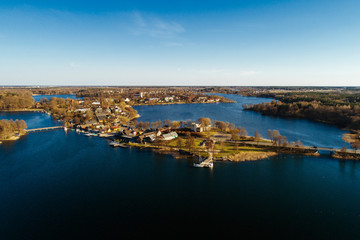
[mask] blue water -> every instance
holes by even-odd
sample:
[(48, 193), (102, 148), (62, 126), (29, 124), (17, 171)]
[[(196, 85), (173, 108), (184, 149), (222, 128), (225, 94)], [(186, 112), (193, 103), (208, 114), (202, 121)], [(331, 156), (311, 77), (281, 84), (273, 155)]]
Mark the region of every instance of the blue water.
[[(285, 239), (359, 239), (360, 209), (360, 164), (355, 161), (341, 161), (325, 157), (310, 157), (291, 155), (281, 155), (260, 161), (236, 163), (226, 162), (216, 162), (212, 170), (193, 168), (191, 159), (176, 159), (167, 155), (160, 155), (148, 150), (113, 148), (108, 146), (106, 139), (81, 135), (72, 132), (56, 131), (31, 133), (12, 143), (0, 144), (0, 239), (120, 239), (129, 234), (135, 237), (144, 234), (148, 238), (154, 231), (157, 235), (180, 236), (184, 232), (188, 238), (196, 230), (204, 236), (219, 233), (223, 236), (236, 236), (240, 238)], [(225, 111), (229, 117), (242, 115), (241, 121), (244, 125), (246, 115), (234, 105), (182, 105), (188, 110), (187, 117), (196, 119), (202, 112), (193, 112), (194, 108), (205, 113), (211, 111), (211, 106), (217, 108), (216, 115), (220, 121)], [(142, 116), (150, 121), (170, 119), (174, 120), (183, 119), (178, 111), (181, 105), (140, 107)], [(326, 125), (290, 120), (285, 121), (294, 121), (296, 125), (315, 126), (314, 131), (330, 139), (329, 144), (336, 145), (337, 137), (332, 135), (333, 128)], [(17, 113), (8, 116), (14, 118), (26, 117), (31, 126), (38, 127), (56, 124), (46, 115), (39, 115), (46, 119), (40, 124), (35, 124), (36, 113)], [(261, 126), (255, 119), (263, 119), (268, 122), (272, 119), (260, 115), (251, 122), (256, 126)], [(304, 129), (294, 128), (293, 133), (302, 132)], [(160, 107), (167, 109), (165, 114)], [(329, 127), (332, 131), (325, 133)], [(232, 115), (232, 109), (236, 112)]]
[(168, 119), (172, 121), (177, 120), (196, 120), (201, 117), (208, 117), (213, 120), (226, 121), (245, 128), (250, 136), (254, 136), (256, 130), (266, 138), (268, 129), (275, 129), (280, 131), (280, 134), (286, 136), (289, 142), (300, 140), (306, 145), (312, 146), (335, 147), (340, 148), (349, 145), (342, 141), (342, 135), (347, 132), (340, 129), (334, 126), (310, 121), (302, 119), (291, 119), (267, 116), (263, 116), (259, 113), (250, 111), (244, 111), (242, 105), (251, 103), (255, 104), (263, 102), (269, 102), (273, 100), (268, 98), (245, 97), (236, 95), (219, 94), (222, 96), (235, 100), (237, 103), (229, 103), (225, 104), (221, 103), (211, 104), (189, 104), (171, 105), (137, 106), (134, 107), (142, 117), (137, 120), (142, 121), (150, 121), (164, 120)]
[(77, 97), (73, 94), (65, 94), (63, 95), (34, 95), (33, 98), (35, 101), (39, 101), (40, 99), (45, 98), (49, 100), (53, 97), (62, 98), (67, 99), (65, 98), (76, 99), (83, 99), (78, 97)]
[(48, 127), (61, 125), (61, 122), (55, 120), (49, 115), (45, 113), (39, 112), (0, 112), (0, 119), (11, 119), (16, 120), (16, 119), (20, 120), (21, 119), (25, 121), (27, 125), (28, 129), (37, 128)]

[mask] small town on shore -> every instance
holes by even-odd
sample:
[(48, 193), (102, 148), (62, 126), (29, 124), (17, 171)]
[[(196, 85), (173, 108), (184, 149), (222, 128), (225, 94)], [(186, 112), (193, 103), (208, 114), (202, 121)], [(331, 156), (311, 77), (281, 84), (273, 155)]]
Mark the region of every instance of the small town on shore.
[[(212, 161), (246, 161), (264, 159), (280, 153), (302, 154), (315, 156), (319, 155), (319, 149), (314, 146), (304, 146), (301, 141), (290, 142), (276, 130), (269, 130), (266, 139), (256, 131), (254, 136), (249, 136), (245, 129), (227, 122), (218, 121), (207, 118), (200, 118), (196, 121), (185, 120), (181, 121), (160, 120), (155, 122), (142, 122), (137, 120), (140, 116), (132, 106), (137, 105), (143, 105), (191, 103), (232, 103), (232, 100), (219, 96), (188, 91), (182, 88), (178, 89), (121, 89), (116, 90), (87, 88), (75, 91), (77, 98), (43, 98), (35, 102), (32, 96), (38, 94), (74, 94), (74, 90), (64, 89), (58, 89), (52, 90), (47, 88), (31, 90), (3, 90), (0, 97), (1, 109), (8, 111), (36, 111), (43, 112), (62, 122), (65, 130), (73, 130), (88, 136), (96, 136), (108, 138), (110, 147), (134, 147), (151, 149), (161, 153), (171, 154), (175, 157), (190, 157), (200, 161), (193, 166), (204, 167), (213, 167)], [(0, 120), (1, 141), (15, 140), (29, 132), (36, 131), (36, 129), (27, 129), (26, 123), (22, 120)], [(355, 150), (343, 149), (321, 149), (329, 152), (333, 157), (348, 159), (360, 159), (354, 147)], [(358, 137), (348, 133), (343, 140), (350, 143), (357, 142)]]

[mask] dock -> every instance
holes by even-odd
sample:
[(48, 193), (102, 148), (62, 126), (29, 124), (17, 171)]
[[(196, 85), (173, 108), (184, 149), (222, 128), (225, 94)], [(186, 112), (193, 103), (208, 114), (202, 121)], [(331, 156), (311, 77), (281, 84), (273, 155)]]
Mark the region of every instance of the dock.
[(38, 128), (30, 129), (26, 129), (26, 132), (30, 133), (31, 132), (47, 131), (60, 129), (64, 129), (64, 126), (56, 126), (52, 127), (48, 127)]
[(208, 168), (212, 168), (213, 166), (213, 161), (212, 154), (209, 154), (211, 155), (207, 158), (206, 158), (199, 163), (194, 163), (193, 166), (196, 167)]

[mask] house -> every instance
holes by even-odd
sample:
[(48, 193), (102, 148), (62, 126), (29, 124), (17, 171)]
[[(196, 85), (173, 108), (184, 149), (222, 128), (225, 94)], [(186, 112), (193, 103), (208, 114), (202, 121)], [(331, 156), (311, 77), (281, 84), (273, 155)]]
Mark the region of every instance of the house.
[(85, 121), (85, 125), (93, 125), (99, 123), (97, 121), (92, 119), (93, 120), (89, 120)]
[(100, 105), (101, 103), (97, 101), (93, 102), (92, 101), (92, 105)]
[(84, 113), (91, 110), (89, 109), (91, 108), (82, 108), (80, 109), (76, 109), (75, 112), (80, 113)]
[(134, 142), (136, 141), (136, 137), (135, 137), (132, 135), (121, 135), (120, 138), (122, 141), (127, 142)]
[(149, 98), (149, 101), (152, 102), (158, 102), (159, 100), (159, 98), (157, 97), (152, 97), (154, 98)]
[(211, 125), (208, 125), (204, 126), (198, 123), (193, 122), (191, 125), (191, 130), (195, 132), (202, 132), (211, 130)]
[(166, 97), (163, 99), (167, 102), (173, 102), (174, 101), (174, 97)]
[(177, 133), (173, 131), (174, 132), (167, 133), (162, 135), (162, 140), (167, 140), (165, 141), (172, 140), (178, 137), (178, 134)]
[(134, 98), (143, 98), (143, 92), (138, 92), (133, 94)]
[(103, 122), (107, 117), (106, 114), (100, 113), (95, 113), (96, 117), (99, 122)]
[(41, 104), (38, 102), (35, 103), (35, 108), (41, 108)]
[(148, 142), (154, 142), (156, 139), (156, 135), (154, 134), (151, 134), (144, 136), (143, 141)]

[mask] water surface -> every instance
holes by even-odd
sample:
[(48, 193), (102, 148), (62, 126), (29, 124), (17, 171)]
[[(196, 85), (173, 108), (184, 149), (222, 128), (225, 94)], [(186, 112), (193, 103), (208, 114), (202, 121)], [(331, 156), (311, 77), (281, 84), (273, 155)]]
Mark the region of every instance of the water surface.
[[(204, 235), (219, 233), (243, 238), (247, 236), (278, 239), (359, 239), (360, 211), (360, 163), (353, 161), (341, 161), (325, 157), (310, 157), (291, 155), (281, 155), (260, 161), (236, 163), (226, 162), (215, 162), (213, 170), (193, 168), (191, 159), (175, 159), (167, 155), (160, 155), (148, 150), (108, 147), (106, 139), (81, 135), (71, 131), (56, 130), (45, 132), (31, 133), (12, 143), (0, 144), (0, 239), (104, 239), (108, 237), (119, 239), (127, 234), (148, 236), (152, 233), (171, 236), (188, 233), (187, 237), (196, 230)], [(277, 119), (264, 117), (259, 114), (242, 111), (239, 104), (207, 104), (137, 107), (144, 119), (150, 121), (170, 119), (175, 120), (187, 118), (195, 119), (206, 114), (213, 119), (235, 121), (251, 131), (251, 127), (267, 130), (268, 126), (260, 127), (265, 124), (280, 122), (277, 127), (294, 122), (294, 136), (300, 136), (305, 130), (299, 126), (314, 126), (313, 131), (329, 139), (321, 140), (331, 145), (336, 145), (338, 129), (325, 125), (301, 120)], [(0, 118), (24, 118), (32, 128), (58, 124), (46, 115), (35, 113), (2, 113)], [(252, 116), (252, 120), (245, 119)]]
[(80, 97), (76, 97), (75, 94), (63, 94), (61, 95), (33, 95), (33, 99), (36, 101), (38, 101), (43, 98), (45, 98), (49, 100), (53, 97), (61, 98), (68, 99), (66, 98), (75, 99), (83, 99)]

